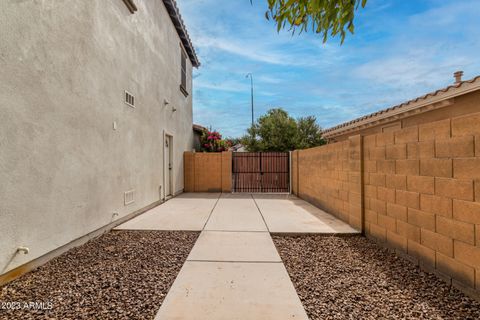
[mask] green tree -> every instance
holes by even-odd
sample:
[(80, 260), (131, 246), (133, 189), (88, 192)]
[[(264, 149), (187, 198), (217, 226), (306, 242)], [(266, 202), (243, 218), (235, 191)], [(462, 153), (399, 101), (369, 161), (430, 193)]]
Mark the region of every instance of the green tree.
[(276, 23), (277, 31), (287, 28), (294, 33), (298, 31), (299, 33), (308, 31), (310, 29), (317, 34), (321, 34), (324, 42), (326, 42), (329, 36), (334, 37), (340, 34), (341, 43), (343, 43), (347, 32), (354, 33), (354, 20), (355, 12), (359, 6), (365, 7), (367, 0), (268, 0), (268, 10), (265, 15), (268, 20), (272, 20)]
[(241, 138), (235, 137), (228, 137), (224, 139), (232, 146), (234, 146), (241, 143)]
[(298, 149), (308, 148), (324, 144), (325, 143), (321, 136), (321, 129), (316, 122), (316, 118), (313, 116), (304, 117), (297, 120), (289, 116), (287, 112), (280, 108), (276, 108), (268, 111), (265, 115), (261, 116), (253, 126), (247, 130), (247, 134), (241, 139), (247, 150), (252, 152), (265, 151), (263, 152), (274, 151), (283, 152)]
[(269, 110), (266, 115), (261, 116), (253, 126), (248, 129), (248, 134), (242, 138), (242, 142), (247, 148), (250, 151), (286, 151), (294, 149), (295, 145), (297, 126), (295, 119), (289, 116), (287, 112), (279, 108)]
[(296, 149), (304, 149), (322, 145), (326, 143), (322, 136), (321, 129), (319, 125), (317, 124), (315, 116), (308, 116), (306, 117), (302, 117), (297, 120), (297, 134)]

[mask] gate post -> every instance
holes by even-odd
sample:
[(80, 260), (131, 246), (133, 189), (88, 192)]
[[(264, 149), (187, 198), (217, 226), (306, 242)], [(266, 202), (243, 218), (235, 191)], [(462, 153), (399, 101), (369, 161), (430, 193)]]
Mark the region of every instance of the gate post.
[(222, 152), (221, 161), (221, 186), (222, 192), (228, 193), (232, 192), (232, 152), (228, 151), (224, 152)]
[(356, 135), (348, 138), (348, 158), (349, 170), (348, 174), (349, 192), (349, 210), (348, 221), (351, 226), (360, 230), (363, 234), (364, 230), (364, 209), (363, 174), (363, 140), (361, 135)]
[(291, 152), (291, 156), (290, 160), (291, 164), (291, 170), (290, 174), (291, 178), (290, 183), (291, 193), (299, 197), (299, 180), (300, 178), (298, 173), (299, 167), (299, 150), (295, 150)]
[(293, 193), (292, 182), (293, 184), (292, 177), (292, 157), (293, 151), (289, 151), (289, 194), (291, 194)]

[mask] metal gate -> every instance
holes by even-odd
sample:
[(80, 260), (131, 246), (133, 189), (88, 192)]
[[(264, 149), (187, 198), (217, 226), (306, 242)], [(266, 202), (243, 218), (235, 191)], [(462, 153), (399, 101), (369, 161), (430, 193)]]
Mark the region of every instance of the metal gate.
[(290, 174), (289, 152), (234, 152), (232, 158), (232, 178), (233, 192), (263, 192), (267, 193), (280, 192), (289, 192)]

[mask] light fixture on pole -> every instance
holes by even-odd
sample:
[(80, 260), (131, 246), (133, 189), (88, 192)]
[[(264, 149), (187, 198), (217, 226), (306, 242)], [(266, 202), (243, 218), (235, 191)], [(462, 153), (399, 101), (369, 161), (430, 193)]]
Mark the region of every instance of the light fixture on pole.
[(254, 92), (253, 83), (253, 75), (252, 73), (248, 73), (246, 76), (246, 78), (250, 77), (251, 81), (251, 116), (252, 128), (254, 124), (254, 105), (253, 96)]

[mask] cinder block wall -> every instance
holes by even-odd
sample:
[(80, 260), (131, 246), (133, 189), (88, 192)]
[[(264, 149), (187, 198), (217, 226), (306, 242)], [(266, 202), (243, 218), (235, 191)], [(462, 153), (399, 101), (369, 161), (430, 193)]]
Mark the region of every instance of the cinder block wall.
[(292, 156), (292, 189), (293, 193), (332, 214), (347, 222), (354, 227), (360, 230), (362, 229), (361, 164), (361, 136), (354, 136), (345, 141), (310, 149), (293, 151)]
[(232, 156), (231, 152), (213, 153), (206, 153), (184, 152), (184, 175), (185, 179), (184, 183), (185, 187), (185, 192), (231, 192), (231, 184), (232, 178), (231, 174)]
[(480, 290), (480, 112), (417, 125), (391, 132), (351, 137), (347, 140), (316, 148), (292, 152), (292, 189), (295, 194), (342, 219), (358, 229), (363, 225), (365, 234), (407, 256), (413, 261), (467, 292), (473, 292), (477, 297)]
[(455, 284), (476, 290), (480, 290), (480, 119), (480, 113), (413, 126), (394, 132), (364, 136), (364, 176), (365, 230), (367, 234), (415, 258), (423, 266), (434, 270)]

